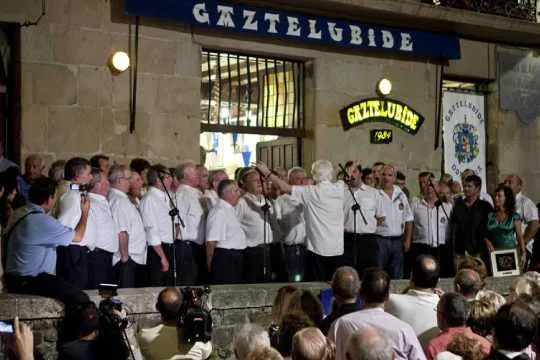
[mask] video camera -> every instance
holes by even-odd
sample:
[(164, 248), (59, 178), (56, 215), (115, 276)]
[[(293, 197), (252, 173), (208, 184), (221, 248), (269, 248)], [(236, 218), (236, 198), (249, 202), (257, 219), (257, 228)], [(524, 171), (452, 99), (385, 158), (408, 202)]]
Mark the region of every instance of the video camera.
[(128, 324), (128, 320), (126, 315), (123, 309), (123, 303), (118, 299), (113, 298), (117, 295), (117, 290), (118, 286), (114, 284), (99, 284), (98, 289), (99, 295), (103, 298), (100, 302), (98, 307), (101, 317), (105, 319), (109, 325), (113, 325), (122, 331), (126, 328)]
[(208, 307), (208, 298), (211, 291), (209, 287), (207, 286), (203, 288), (196, 288), (186, 287), (180, 290), (183, 296), (183, 302), (179, 314), (178, 326), (184, 328), (184, 340), (188, 343), (192, 344), (198, 341), (202, 342), (206, 342), (211, 339), (212, 327), (212, 320), (209, 308)]

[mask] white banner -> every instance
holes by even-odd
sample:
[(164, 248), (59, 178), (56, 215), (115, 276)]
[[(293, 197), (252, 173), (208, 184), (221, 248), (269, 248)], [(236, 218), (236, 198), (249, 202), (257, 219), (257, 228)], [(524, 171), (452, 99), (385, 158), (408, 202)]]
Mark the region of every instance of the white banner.
[(442, 116), (443, 120), (444, 164), (444, 171), (452, 175), (455, 181), (460, 181), (460, 177), (462, 172), (467, 169), (473, 169), (482, 179), (482, 190), (486, 191), (486, 148), (485, 125), (485, 100), (483, 95), (470, 94), (446, 91), (443, 94)]

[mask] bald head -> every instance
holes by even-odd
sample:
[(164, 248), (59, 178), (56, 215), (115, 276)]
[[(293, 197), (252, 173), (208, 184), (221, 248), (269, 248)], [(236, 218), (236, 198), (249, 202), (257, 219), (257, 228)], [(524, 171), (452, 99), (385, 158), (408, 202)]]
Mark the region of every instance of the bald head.
[(390, 343), (386, 339), (381, 331), (373, 327), (367, 326), (352, 334), (347, 341), (346, 350), (346, 360), (392, 360), (394, 356), (393, 349)]
[(354, 303), (360, 288), (360, 284), (359, 277), (357, 271), (353, 268), (348, 266), (344, 266), (337, 269), (336, 270), (332, 278), (332, 290), (334, 295), (338, 301), (342, 302), (350, 302)]
[(471, 269), (462, 269), (457, 272), (455, 277), (454, 282), (455, 291), (461, 294), (468, 299), (474, 299), (483, 286), (482, 280), (479, 274), (475, 271)]
[(309, 327), (301, 330), (296, 333), (293, 338), (292, 353), (292, 360), (329, 360), (335, 358), (335, 347), (331, 341), (325, 337), (319, 329), (314, 327)]
[(510, 174), (505, 178), (504, 183), (507, 186), (511, 188), (512, 192), (516, 195), (521, 192), (523, 184), (523, 182), (521, 178), (516, 174)]
[(429, 255), (421, 255), (416, 258), (413, 265), (412, 270), (412, 274), (411, 281), (414, 287), (419, 288), (434, 288), (437, 286), (440, 274), (440, 268), (438, 263), (436, 259)]
[(176, 322), (178, 317), (179, 312), (183, 301), (183, 297), (181, 293), (175, 288), (170, 287), (164, 289), (159, 293), (157, 302), (156, 306), (161, 315), (163, 322)]

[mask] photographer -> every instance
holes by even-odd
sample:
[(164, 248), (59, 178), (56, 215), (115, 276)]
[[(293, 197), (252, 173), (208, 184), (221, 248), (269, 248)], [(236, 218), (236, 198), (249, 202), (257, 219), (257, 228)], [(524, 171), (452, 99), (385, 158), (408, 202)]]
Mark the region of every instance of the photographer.
[(146, 360), (179, 359), (199, 359), (203, 360), (209, 357), (212, 351), (212, 346), (210, 342), (203, 343), (198, 341), (193, 345), (183, 342), (184, 336), (183, 329), (178, 327), (178, 321), (183, 302), (183, 295), (175, 288), (165, 288), (159, 293), (156, 305), (156, 307), (160, 314), (162, 322), (157, 326), (152, 328), (142, 329), (139, 335), (139, 342), (143, 356)]

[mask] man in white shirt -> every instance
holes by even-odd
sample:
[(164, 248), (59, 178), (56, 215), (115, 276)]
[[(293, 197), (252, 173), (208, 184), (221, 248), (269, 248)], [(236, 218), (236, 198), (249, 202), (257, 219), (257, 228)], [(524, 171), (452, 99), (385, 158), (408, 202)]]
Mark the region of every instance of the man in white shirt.
[(112, 269), (113, 254), (118, 251), (118, 232), (115, 224), (107, 197), (110, 188), (110, 184), (104, 172), (97, 168), (93, 168), (91, 173), (92, 177), (89, 184), (88, 198), (90, 203), (90, 209), (87, 230), (84, 237), (89, 243), (93, 243), (95, 247), (89, 254), (89, 288), (94, 289), (101, 283), (110, 283), (114, 282), (114, 277)]
[(207, 268), (212, 284), (229, 284), (242, 283), (243, 277), (244, 251), (246, 247), (246, 237), (241, 225), (235, 214), (234, 209), (238, 202), (240, 196), (240, 192), (236, 184), (233, 180), (223, 180), (218, 187), (218, 192), (220, 199), (216, 205), (211, 209), (206, 222)]
[[(65, 170), (65, 176), (66, 180), (70, 181), (70, 188), (62, 196), (59, 202), (57, 218), (61, 223), (70, 228), (74, 229), (81, 217), (81, 196), (86, 196), (86, 192), (85, 188), (91, 178), (91, 168), (88, 160), (82, 158), (76, 157), (71, 159), (66, 163)], [(61, 246), (57, 248), (57, 274), (68, 282), (80, 289), (86, 289), (88, 285), (88, 257), (89, 251), (93, 249), (94, 244), (89, 241), (93, 240), (89, 238), (78, 242), (73, 242), (67, 247)]]
[(111, 208), (111, 211), (119, 233), (119, 246), (118, 250), (113, 257), (113, 264), (118, 280), (120, 288), (134, 287), (143, 283), (143, 273), (144, 275), (147, 256), (147, 246), (145, 230), (143, 222), (139, 212), (135, 206), (130, 200), (127, 195), (130, 189), (130, 180), (132, 173), (127, 166), (114, 166), (110, 169), (109, 178), (111, 186), (108, 196)]
[(413, 202), (412, 209), (414, 219), (413, 228), (412, 244), (409, 253), (411, 265), (417, 257), (424, 254), (429, 254), (435, 257), (439, 261), (444, 272), (448, 277), (452, 277), (452, 255), (447, 246), (450, 234), (449, 223), (449, 218), (452, 208), (452, 204), (447, 202), (440, 203), (438, 200), (435, 185), (433, 182), (435, 178), (432, 173), (428, 173), (427, 181), (420, 181), (421, 191), (423, 197)]
[(306, 232), (307, 236), (306, 245), (307, 249), (306, 262), (306, 281), (328, 281), (335, 270), (340, 264), (344, 249), (343, 241), (344, 227), (344, 215), (343, 211), (344, 193), (344, 183), (340, 181), (332, 183), (334, 172), (332, 163), (326, 160), (319, 160), (312, 164), (312, 174), (316, 184), (307, 186), (291, 186), (272, 173), (263, 163), (256, 165), (264, 176), (278, 186), (282, 193), (291, 193), (292, 197), (304, 205), (304, 215), (306, 223)]
[[(344, 265), (353, 266), (360, 275), (366, 268), (378, 265), (378, 244), (375, 234), (378, 222), (382, 222), (386, 216), (382, 204), (382, 199), (377, 190), (363, 183), (361, 176), (362, 172), (359, 164), (351, 161), (347, 163), (346, 170), (348, 174), (348, 183), (353, 193), (348, 189), (345, 190), (345, 200), (343, 206), (345, 217), (344, 230), (345, 228), (344, 241), (344, 257), (343, 261)], [(358, 203), (360, 209), (357, 209), (356, 202)]]
[(328, 336), (336, 345), (336, 360), (346, 360), (347, 345), (349, 338), (359, 330), (369, 326), (380, 330), (391, 344), (393, 348), (396, 360), (425, 360), (425, 355), (413, 329), (410, 325), (384, 311), (385, 302), (388, 300), (390, 285), (390, 280), (387, 273), (380, 269), (374, 268), (370, 268), (365, 270), (361, 283), (360, 294), (364, 307), (362, 310), (345, 315), (337, 319), (330, 328)]
[(392, 279), (399, 279), (403, 278), (404, 266), (404, 251), (408, 253), (411, 243), (413, 215), (406, 195), (399, 187), (395, 185), (396, 169), (391, 165), (385, 165), (382, 174), (382, 189), (379, 190), (379, 194), (382, 199), (383, 207), (386, 216), (384, 221), (377, 226), (377, 239), (379, 255), (378, 258), (378, 266), (386, 270)]
[[(276, 201), (276, 205), (278, 216), (279, 231), (283, 238), (284, 254), (285, 266), (289, 282), (299, 282), (303, 281), (305, 273), (305, 255), (306, 231), (303, 211), (303, 204), (293, 198), (291, 194), (281, 194)], [(289, 170), (288, 177), (290, 186), (297, 186), (302, 185), (306, 175), (304, 169), (299, 167), (294, 167)]]
[[(538, 209), (532, 200), (523, 194), (523, 181), (517, 174), (511, 174), (505, 178), (504, 183), (506, 186), (510, 187), (515, 195), (516, 205), (516, 211), (522, 219), (522, 222), (527, 225), (524, 229), (523, 238), (524, 243), (527, 244), (535, 237), (539, 227), (539, 220)], [(532, 244), (527, 246), (532, 250)]]
[(412, 272), (409, 289), (405, 294), (391, 294), (385, 306), (385, 311), (393, 315), (399, 319), (409, 324), (413, 329), (417, 337), (434, 328), (437, 327), (437, 314), (436, 310), (439, 299), (436, 289), (439, 280), (440, 270), (439, 264), (433, 256), (427, 255), (421, 255), (412, 261)]
[(242, 174), (242, 188), (245, 192), (238, 202), (237, 206), (235, 207), (236, 215), (241, 224), (246, 235), (247, 247), (245, 251), (244, 265), (245, 271), (244, 277), (246, 282), (251, 283), (257, 283), (269, 281), (271, 279), (272, 269), (270, 257), (270, 245), (274, 240), (274, 233), (271, 224), (275, 224), (276, 217), (275, 208), (270, 205), (270, 201), (265, 196), (263, 192), (263, 186), (260, 174), (254, 169), (249, 169)]
[(179, 186), (176, 193), (176, 204), (185, 226), (180, 228), (180, 235), (175, 242), (177, 261), (177, 278), (180, 285), (193, 285), (198, 282), (201, 283), (205, 282), (206, 276), (206, 254), (204, 242), (205, 242), (205, 212), (202, 203), (202, 193), (199, 189), (200, 185), (200, 173), (195, 164), (191, 163), (185, 163), (178, 166), (176, 170), (176, 176), (179, 182)]
[[(149, 186), (147, 191), (141, 200), (139, 208), (145, 229), (147, 244), (149, 248), (147, 256), (147, 286), (162, 286), (169, 285), (176, 286), (176, 284), (172, 284), (172, 275), (169, 269), (173, 267), (173, 241), (175, 237), (173, 232), (176, 228), (169, 214), (171, 206), (167, 191), (171, 192), (172, 181), (172, 177), (165, 166), (158, 164), (150, 167), (148, 171), (147, 176)], [(175, 225), (178, 219), (174, 219)]]

